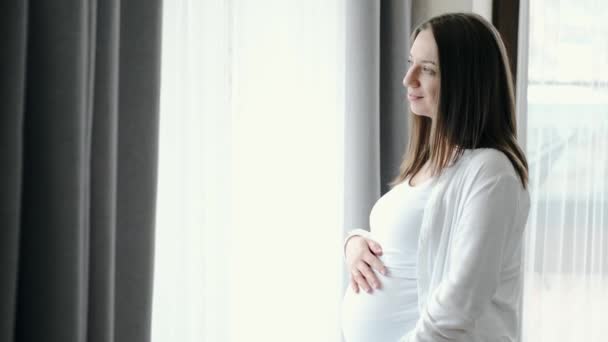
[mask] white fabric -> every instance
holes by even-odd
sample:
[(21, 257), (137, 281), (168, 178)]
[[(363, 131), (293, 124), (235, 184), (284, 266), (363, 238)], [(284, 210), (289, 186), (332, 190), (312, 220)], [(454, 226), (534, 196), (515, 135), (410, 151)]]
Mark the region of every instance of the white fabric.
[(419, 317), (417, 301), (416, 260), (419, 233), (425, 205), (432, 189), (431, 179), (412, 188), (406, 181), (393, 188), (378, 200), (373, 207), (370, 214), (371, 237), (383, 246), (383, 254), (380, 258), (388, 271), (386, 276), (375, 272), (383, 286), (371, 293), (361, 292), (357, 294), (349, 286), (343, 299), (342, 310), (342, 330), (346, 342), (386, 341), (396, 341), (414, 326)]
[[(506, 341), (518, 342), (520, 335), (521, 301), (523, 280), (522, 265), (522, 238), (530, 207), (530, 194), (522, 186), (519, 178), (507, 156), (496, 149), (485, 149), (466, 150), (462, 157), (436, 180), (423, 216), (417, 256), (418, 305), (421, 316), (414, 327), (401, 338), (399, 342), (445, 342), (449, 341), (472, 342)], [(356, 229), (347, 234), (345, 242), (353, 235), (371, 236), (368, 231)]]
[[(359, 164), (345, 164), (345, 142), (357, 140), (372, 141), (368, 130), (351, 131), (353, 120), (363, 127), (369, 127), (369, 120), (350, 117), (353, 95), (345, 98), (345, 72), (354, 70), (346, 58), (344, 2), (285, 0), (274, 1), (216, 0), (171, 0), (163, 2), (162, 72), (159, 153), (159, 170), (151, 342), (279, 342), (340, 341), (340, 332), (337, 326), (343, 284), (339, 245), (343, 235), (344, 185), (352, 174), (343, 172), (346, 167), (356, 168)], [(371, 76), (353, 80), (353, 93), (369, 95), (371, 88), (363, 85)], [(302, 272), (314, 266), (314, 277), (303, 276)], [(306, 231), (294, 243), (296, 232)], [(346, 113), (351, 124), (345, 128)]]
[(593, 1), (581, 6), (581, 2), (573, 0), (531, 0), (520, 2), (519, 52), (526, 58), (518, 61), (517, 91), (520, 91), (518, 127), (527, 126), (526, 130), (519, 130), (518, 139), (525, 138), (530, 171), (531, 209), (525, 236), (524, 297), (522, 340), (526, 342), (608, 342), (608, 111), (608, 1)]

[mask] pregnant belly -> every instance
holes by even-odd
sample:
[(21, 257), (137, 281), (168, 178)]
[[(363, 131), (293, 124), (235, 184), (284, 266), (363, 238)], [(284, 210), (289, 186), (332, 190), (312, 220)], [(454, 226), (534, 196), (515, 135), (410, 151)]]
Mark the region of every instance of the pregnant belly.
[(391, 275), (389, 267), (389, 274), (385, 276), (376, 272), (377, 277), (382, 285), (381, 289), (374, 289), (370, 294), (362, 290), (356, 294), (349, 286), (345, 294), (342, 305), (342, 331), (347, 342), (363, 342), (382, 341), (391, 342), (396, 341), (414, 327), (418, 318), (417, 295), (416, 279), (399, 277)]

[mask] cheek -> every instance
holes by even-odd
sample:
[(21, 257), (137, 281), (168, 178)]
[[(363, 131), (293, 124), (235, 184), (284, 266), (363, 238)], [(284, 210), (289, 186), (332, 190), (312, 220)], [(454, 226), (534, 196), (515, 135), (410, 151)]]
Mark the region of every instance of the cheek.
[(431, 96), (435, 101), (439, 95), (439, 82), (431, 82), (429, 85), (428, 91)]
[(439, 91), (439, 82), (433, 82), (428, 85), (427, 90), (428, 97), (431, 102), (430, 104), (435, 105), (436, 105), (438, 101)]

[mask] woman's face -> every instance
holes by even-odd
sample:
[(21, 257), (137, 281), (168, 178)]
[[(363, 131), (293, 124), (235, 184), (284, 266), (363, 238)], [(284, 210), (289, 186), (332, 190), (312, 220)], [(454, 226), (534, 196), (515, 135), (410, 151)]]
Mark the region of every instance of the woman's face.
[(436, 116), (438, 105), (438, 101), (440, 86), (440, 79), (437, 46), (432, 31), (426, 28), (420, 32), (415, 39), (410, 51), (410, 55), (408, 60), (409, 68), (403, 80), (403, 84), (407, 89), (408, 98), (411, 110), (414, 114), (426, 116), (432, 118)]

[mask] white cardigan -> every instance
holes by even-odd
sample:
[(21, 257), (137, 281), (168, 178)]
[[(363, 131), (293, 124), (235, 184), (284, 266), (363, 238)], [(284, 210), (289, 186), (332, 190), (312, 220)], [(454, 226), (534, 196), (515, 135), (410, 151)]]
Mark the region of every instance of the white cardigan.
[[(417, 267), (419, 319), (415, 328), (402, 337), (398, 342), (445, 342), (449, 341), (468, 342), (519, 342), (521, 337), (523, 274), (522, 262), (523, 250), (523, 233), (527, 220), (530, 207), (530, 195), (523, 187), (519, 177), (507, 156), (496, 149), (483, 148), (466, 151), (457, 162), (449, 167), (437, 178), (425, 210), (418, 243)], [(369, 236), (369, 232), (362, 229), (354, 229), (347, 234), (344, 243), (354, 235)]]

